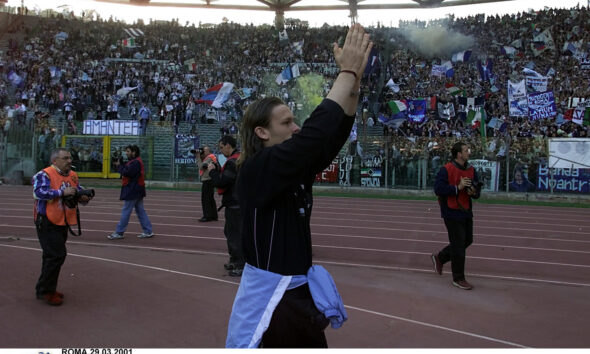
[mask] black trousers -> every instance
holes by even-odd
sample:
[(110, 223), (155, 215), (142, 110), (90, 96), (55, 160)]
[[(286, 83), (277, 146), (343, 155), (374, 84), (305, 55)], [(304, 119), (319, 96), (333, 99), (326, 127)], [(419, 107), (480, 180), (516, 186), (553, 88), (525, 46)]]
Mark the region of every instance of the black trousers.
[(316, 307), (311, 296), (308, 285), (306, 284), (286, 292), (274, 311), (268, 328), (263, 335), (260, 346), (264, 348), (327, 348), (327, 342), (324, 331), (330, 322)]
[(445, 219), (444, 220), (448, 233), (449, 241), (450, 243), (438, 253), (439, 261), (444, 264), (450, 261), (452, 268), (453, 280), (456, 281), (465, 280), (464, 270), (465, 266), (466, 249), (473, 243), (473, 218), (461, 219)]
[(218, 219), (218, 216), (216, 204), (214, 196), (214, 188), (212, 180), (202, 181), (201, 201), (203, 212), (203, 217), (211, 219)]
[(237, 268), (243, 268), (245, 263), (244, 253), (242, 249), (241, 230), (241, 219), (239, 206), (234, 206), (232, 207), (225, 207), (225, 220), (224, 231), (227, 241), (228, 251), (230, 258), (229, 262), (236, 264)]
[(48, 293), (52, 293), (56, 291), (60, 270), (67, 256), (66, 244), (68, 233), (67, 226), (60, 226), (52, 224), (44, 215), (38, 215), (36, 222), (36, 228), (42, 251), (42, 265), (41, 274), (36, 285), (36, 295), (42, 295)]

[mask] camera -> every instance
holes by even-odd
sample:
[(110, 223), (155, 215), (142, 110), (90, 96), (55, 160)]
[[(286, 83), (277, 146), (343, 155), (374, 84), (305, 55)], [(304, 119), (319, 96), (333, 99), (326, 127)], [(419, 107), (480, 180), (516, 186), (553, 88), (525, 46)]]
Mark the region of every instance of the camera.
[(194, 149), (190, 150), (190, 154), (191, 153), (194, 155), (198, 154), (200, 155), (204, 153), (203, 148), (197, 148), (199, 149)]
[(203, 171), (204, 170), (208, 169), (208, 163), (203, 163), (202, 166)]
[(95, 193), (94, 189), (83, 189), (81, 190), (76, 190), (75, 194), (71, 196), (63, 197), (63, 202), (67, 207), (71, 209), (76, 208), (76, 207), (82, 196), (88, 196), (89, 198), (93, 198), (95, 194)]

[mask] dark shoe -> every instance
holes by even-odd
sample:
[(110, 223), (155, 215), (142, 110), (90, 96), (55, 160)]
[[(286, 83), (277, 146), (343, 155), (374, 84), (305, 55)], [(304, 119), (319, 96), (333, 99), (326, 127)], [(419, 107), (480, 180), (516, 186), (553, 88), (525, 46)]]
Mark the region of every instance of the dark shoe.
[(431, 257), (433, 263), (434, 269), (437, 274), (442, 275), (443, 264), (440, 261), (437, 254), (432, 254)]
[(203, 217), (197, 220), (200, 222), (203, 222), (216, 221), (217, 219)]
[(457, 281), (453, 281), (453, 285), (461, 289), (465, 290), (469, 290), (473, 289), (473, 286), (465, 280), (459, 280)]
[(230, 263), (225, 263), (224, 265), (224, 269), (227, 270), (232, 270), (236, 268), (236, 264), (234, 263), (228, 262)]
[[(62, 299), (64, 298), (64, 294), (60, 292), (57, 291), (53, 293), (58, 296), (58, 297)], [(40, 300), (43, 299), (44, 299), (44, 295), (42, 294), (36, 294), (36, 298)]]
[(229, 276), (236, 277), (242, 276), (243, 270), (243, 268), (239, 268), (231, 270), (228, 272)]
[(63, 302), (63, 294), (62, 294), (55, 292), (53, 293), (49, 293), (38, 296), (38, 299), (44, 300), (46, 303), (52, 306), (60, 306)]

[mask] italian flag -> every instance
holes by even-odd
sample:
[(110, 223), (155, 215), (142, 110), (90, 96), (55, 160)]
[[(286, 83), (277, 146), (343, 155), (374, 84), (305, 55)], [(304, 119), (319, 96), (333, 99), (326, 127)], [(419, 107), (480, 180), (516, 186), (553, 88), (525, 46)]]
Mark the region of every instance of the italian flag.
[(125, 47), (131, 48), (132, 47), (136, 47), (135, 43), (135, 39), (132, 37), (121, 40), (123, 41), (122, 42), (122, 45)]
[(455, 96), (462, 93), (462, 90), (456, 86), (453, 85), (451, 86), (446, 87), (447, 92), (452, 95)]
[(401, 112), (406, 110), (407, 108), (406, 104), (402, 101), (394, 100), (388, 102), (388, 106), (389, 106), (393, 114), (397, 114)]

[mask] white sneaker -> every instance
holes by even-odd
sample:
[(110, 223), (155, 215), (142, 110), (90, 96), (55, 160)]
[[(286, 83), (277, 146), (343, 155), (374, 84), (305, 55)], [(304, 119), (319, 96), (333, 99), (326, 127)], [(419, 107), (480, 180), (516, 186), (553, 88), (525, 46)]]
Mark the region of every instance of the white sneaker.
[(148, 233), (142, 232), (139, 236), (138, 234), (138, 238), (150, 238), (154, 236), (154, 233), (152, 232)]
[(125, 237), (121, 234), (119, 234), (115, 232), (114, 232), (106, 237), (110, 240), (122, 239)]

